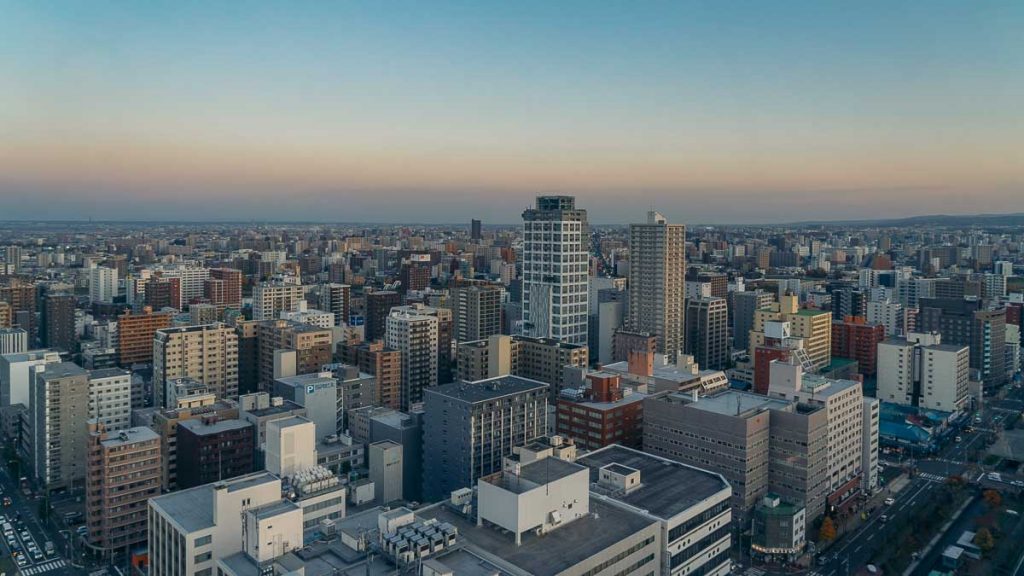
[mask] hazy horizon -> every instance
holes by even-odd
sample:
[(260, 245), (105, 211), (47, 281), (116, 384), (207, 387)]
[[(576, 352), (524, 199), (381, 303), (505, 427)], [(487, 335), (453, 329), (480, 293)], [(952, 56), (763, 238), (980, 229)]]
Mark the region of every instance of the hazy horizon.
[(597, 224), (639, 221), (651, 206), (675, 222), (765, 224), (820, 220), (867, 220), (921, 215), (1020, 212), (1024, 180), (1024, 2), (745, 3), (657, 2), (286, 4), (155, 3), (115, 5), (53, 1), (6, 6), (0, 37), (0, 220), (314, 221), (454, 223), (471, 219), (513, 224), (538, 193), (573, 194)]

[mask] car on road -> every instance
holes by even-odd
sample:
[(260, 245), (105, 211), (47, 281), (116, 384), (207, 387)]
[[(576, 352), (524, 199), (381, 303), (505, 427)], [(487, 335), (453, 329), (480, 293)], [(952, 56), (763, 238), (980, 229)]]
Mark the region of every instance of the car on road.
[(955, 438), (955, 442), (959, 443), (962, 442), (962, 437), (960, 436), (956, 436)]
[(1020, 487), (1024, 487), (1024, 481), (1020, 480), (1014, 480), (1010, 483), (1014, 486)]
[(46, 541), (44, 547), (47, 555), (53, 555), (55, 550), (54, 543), (50, 541)]
[(888, 521), (888, 517), (886, 514), (882, 514), (879, 518), (880, 522), (885, 523)]
[(1002, 481), (1001, 474), (996, 472), (991, 472), (987, 474), (987, 479), (991, 481), (1000, 482)]
[(895, 503), (895, 499), (893, 497), (889, 497), (884, 500), (884, 504), (887, 506), (891, 506)]

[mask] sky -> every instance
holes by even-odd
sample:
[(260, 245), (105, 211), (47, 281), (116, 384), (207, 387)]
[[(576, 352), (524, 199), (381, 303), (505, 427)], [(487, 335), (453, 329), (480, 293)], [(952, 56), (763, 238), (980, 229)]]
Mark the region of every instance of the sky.
[(0, 219), (287, 220), (448, 223), (477, 218), (496, 223), (514, 223), (538, 193), (572, 194), (599, 224), (641, 221), (650, 207), (685, 223), (761, 223), (937, 214), (1024, 212), (1024, 1), (903, 1), (610, 0), (237, 2), (0, 0)]

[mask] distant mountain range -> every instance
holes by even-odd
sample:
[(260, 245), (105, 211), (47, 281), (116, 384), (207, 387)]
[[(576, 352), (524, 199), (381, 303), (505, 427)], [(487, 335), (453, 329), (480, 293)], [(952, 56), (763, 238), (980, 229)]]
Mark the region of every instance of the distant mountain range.
[(833, 226), (837, 225), (856, 226), (889, 227), (920, 226), (1024, 226), (1024, 213), (1004, 214), (945, 215), (925, 215), (894, 219), (872, 220), (834, 220), (830, 221), (822, 220), (804, 221), (791, 223), (797, 225), (826, 225)]

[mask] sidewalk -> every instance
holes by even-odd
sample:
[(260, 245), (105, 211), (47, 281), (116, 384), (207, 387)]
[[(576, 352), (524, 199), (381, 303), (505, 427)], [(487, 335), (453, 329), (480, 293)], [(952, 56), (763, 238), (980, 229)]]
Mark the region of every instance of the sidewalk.
[(919, 554), (918, 559), (912, 562), (903, 573), (903, 576), (910, 576), (919, 565), (928, 555), (939, 541), (959, 518), (967, 508), (973, 502), (974, 498), (967, 498), (963, 503), (945, 524), (941, 528), (929, 542), (925, 548)]

